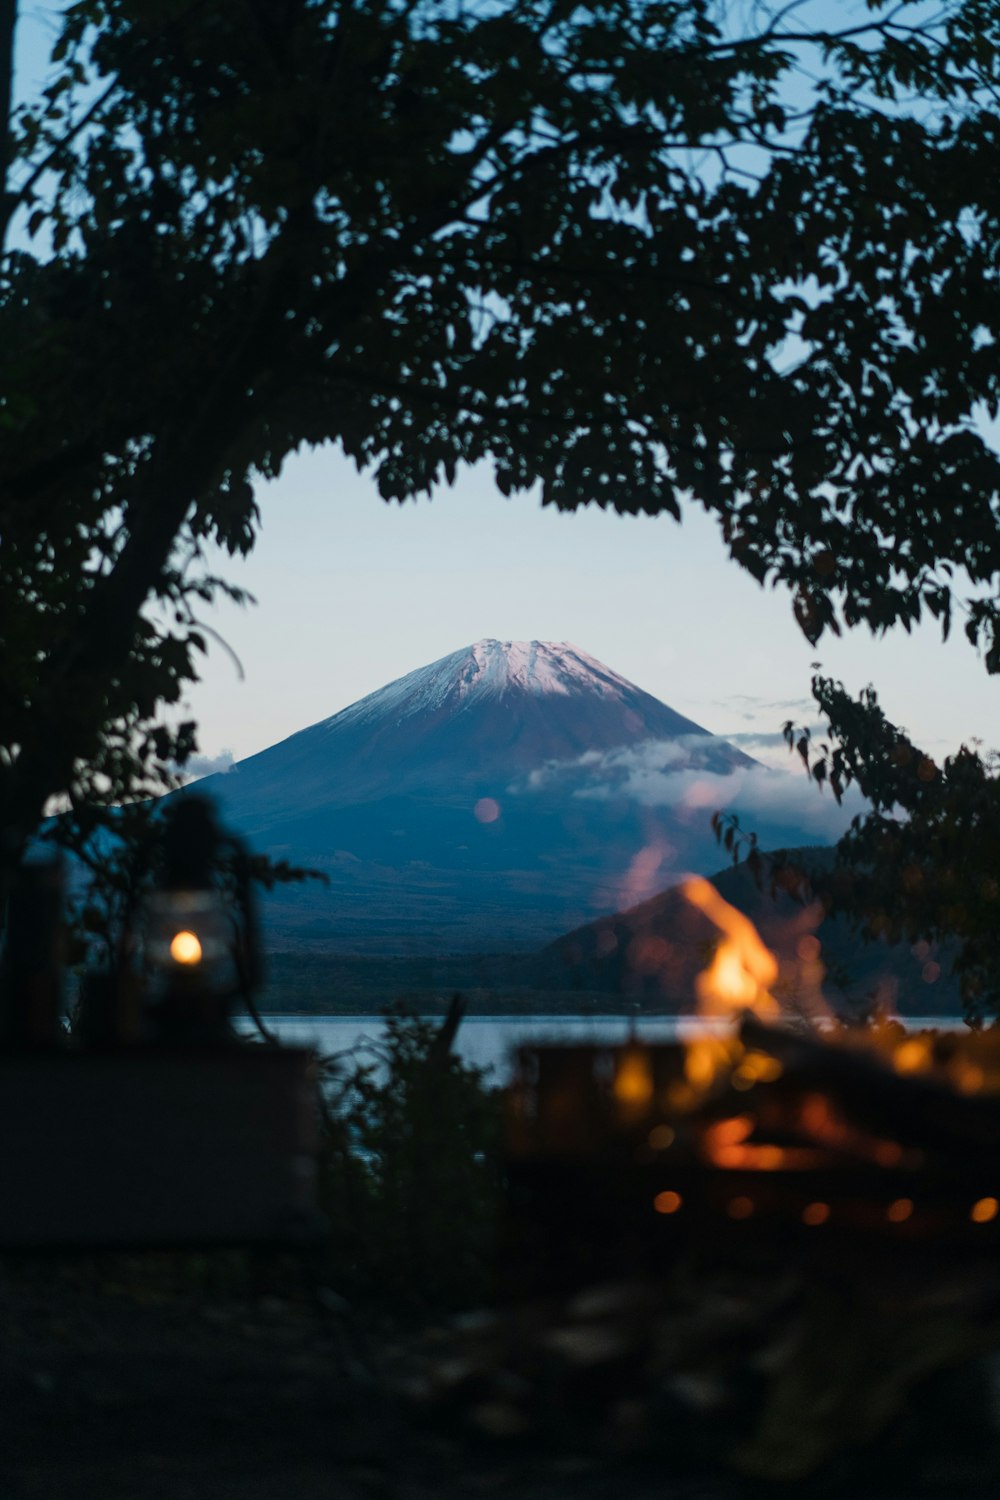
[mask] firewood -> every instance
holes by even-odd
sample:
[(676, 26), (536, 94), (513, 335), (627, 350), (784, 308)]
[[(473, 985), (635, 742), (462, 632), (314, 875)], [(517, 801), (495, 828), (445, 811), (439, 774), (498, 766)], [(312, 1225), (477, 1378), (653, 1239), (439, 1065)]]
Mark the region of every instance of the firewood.
[(783, 1073), (772, 1089), (822, 1092), (830, 1097), (850, 1122), (907, 1146), (915, 1146), (979, 1161), (995, 1161), (1000, 1142), (1000, 1098), (961, 1093), (935, 1078), (898, 1074), (878, 1055), (863, 1049), (833, 1045), (820, 1038), (769, 1026), (748, 1015), (740, 1028), (744, 1045), (764, 1051), (781, 1062)]

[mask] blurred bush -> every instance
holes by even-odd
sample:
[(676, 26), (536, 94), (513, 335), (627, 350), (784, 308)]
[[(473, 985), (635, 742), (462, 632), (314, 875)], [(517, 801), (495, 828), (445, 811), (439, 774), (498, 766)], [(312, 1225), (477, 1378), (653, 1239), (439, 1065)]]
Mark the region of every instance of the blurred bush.
[(473, 1306), (490, 1297), (493, 1289), (497, 1224), (501, 1195), (500, 1146), (500, 1090), (491, 1086), (483, 1070), (465, 1064), (450, 1050), (455, 1026), (421, 1019), (397, 1005), (388, 1010), (384, 1040), (323, 1061), (324, 1110), (320, 1172), (321, 1205), (331, 1226), (323, 1277), (348, 1299), (374, 1300), (393, 1312), (411, 1314)]

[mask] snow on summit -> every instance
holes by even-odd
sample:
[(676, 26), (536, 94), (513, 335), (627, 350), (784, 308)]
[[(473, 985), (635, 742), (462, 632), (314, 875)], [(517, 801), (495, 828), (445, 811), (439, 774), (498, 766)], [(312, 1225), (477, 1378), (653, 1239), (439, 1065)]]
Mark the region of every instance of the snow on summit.
[(511, 685), (538, 694), (565, 694), (578, 687), (604, 692), (625, 689), (630, 685), (595, 659), (567, 642), (554, 643), (533, 641), (500, 642), (494, 639), (483, 639), (469, 648), (470, 665), (462, 679), (462, 691), (469, 693), (477, 692), (502, 693)]
[(365, 697), (328, 720), (328, 724), (395, 713), (400, 719), (449, 707), (459, 709), (478, 701), (501, 698), (511, 689), (538, 696), (567, 695), (580, 690), (622, 700), (632, 687), (627, 680), (569, 642), (507, 641), (485, 638), (392, 682)]
[(488, 637), (467, 648), (468, 660), (459, 678), (459, 696), (464, 697), (483, 695), (499, 696), (512, 687), (537, 695), (567, 694), (577, 689), (595, 691), (603, 695), (610, 691), (620, 695), (629, 685), (626, 680), (568, 642), (510, 641), (505, 643)]

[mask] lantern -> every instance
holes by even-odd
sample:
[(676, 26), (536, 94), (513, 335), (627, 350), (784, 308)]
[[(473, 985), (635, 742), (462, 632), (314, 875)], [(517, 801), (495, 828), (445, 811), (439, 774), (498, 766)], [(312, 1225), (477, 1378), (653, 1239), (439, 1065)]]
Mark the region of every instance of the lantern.
[(224, 1041), (232, 1037), (229, 1009), (238, 995), (247, 1000), (259, 969), (246, 854), (239, 841), (219, 830), (211, 804), (194, 794), (180, 797), (166, 815), (162, 838), (162, 866), (158, 888), (146, 899), (142, 932), (142, 948), (148, 987), (148, 1011), (152, 1040), (185, 1044)]

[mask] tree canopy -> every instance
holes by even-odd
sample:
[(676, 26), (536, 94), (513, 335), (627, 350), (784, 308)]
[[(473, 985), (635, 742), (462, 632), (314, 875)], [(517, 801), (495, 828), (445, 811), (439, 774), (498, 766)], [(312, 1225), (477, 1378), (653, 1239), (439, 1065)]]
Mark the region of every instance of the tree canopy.
[[(9, 861), (55, 795), (73, 802), (140, 794), (161, 783), (193, 738), (156, 725), (159, 706), (177, 701), (205, 643), (195, 611), (224, 584), (204, 572), (206, 544), (247, 553), (258, 522), (252, 490), (302, 444), (337, 442), (390, 500), (404, 500), (486, 459), (505, 493), (538, 485), (544, 503), (675, 515), (697, 502), (716, 516), (733, 557), (759, 580), (790, 588), (798, 623), (812, 642), (843, 624), (908, 628), (927, 611), (947, 630), (957, 607), (990, 672), (1000, 670), (1000, 462), (983, 424), (1000, 406), (998, 8), (989, 0), (947, 0), (929, 21), (926, 5), (875, 1), (839, 32), (817, 25), (810, 3), (735, 9), (716, 0), (265, 0), (79, 0), (66, 8), (44, 91), (8, 117), (0, 161), (8, 164), (0, 317), (0, 831)], [(10, 59), (16, 7), (5, 0), (0, 57)]]

